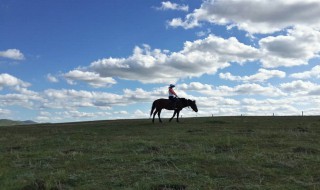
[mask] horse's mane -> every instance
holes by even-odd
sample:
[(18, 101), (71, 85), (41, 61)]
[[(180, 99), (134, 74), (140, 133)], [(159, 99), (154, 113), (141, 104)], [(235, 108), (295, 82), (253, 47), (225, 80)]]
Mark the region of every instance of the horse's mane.
[(187, 103), (188, 100), (185, 98), (179, 98), (180, 101), (184, 103)]

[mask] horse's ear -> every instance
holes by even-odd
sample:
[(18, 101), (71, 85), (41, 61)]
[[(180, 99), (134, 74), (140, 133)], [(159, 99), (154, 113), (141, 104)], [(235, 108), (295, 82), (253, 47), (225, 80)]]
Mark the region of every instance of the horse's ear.
[(197, 103), (195, 102), (197, 101), (193, 100), (194, 103)]

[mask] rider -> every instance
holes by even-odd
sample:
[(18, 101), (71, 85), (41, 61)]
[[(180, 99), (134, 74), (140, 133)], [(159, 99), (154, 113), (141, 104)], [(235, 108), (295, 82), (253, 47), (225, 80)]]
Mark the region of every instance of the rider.
[(174, 107), (176, 108), (177, 97), (178, 97), (174, 90), (172, 89), (176, 86), (172, 84), (170, 84), (168, 89), (169, 97), (169, 101), (170, 99), (173, 103), (174, 101)]

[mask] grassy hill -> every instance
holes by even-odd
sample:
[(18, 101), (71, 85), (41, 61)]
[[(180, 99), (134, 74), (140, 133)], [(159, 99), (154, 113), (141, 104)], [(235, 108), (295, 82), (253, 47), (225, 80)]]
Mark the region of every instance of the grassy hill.
[(17, 121), (5, 119), (0, 119), (0, 126), (10, 126), (19, 125), (23, 125), (36, 124), (36, 122), (30, 120), (24, 121)]
[(320, 189), (320, 117), (215, 117), (213, 118), (183, 118), (179, 124), (174, 122), (161, 124), (152, 124), (150, 120), (125, 120), (103, 121), (57, 124), (41, 124), (24, 127), (0, 127), (0, 185), (4, 189), (173, 189)]

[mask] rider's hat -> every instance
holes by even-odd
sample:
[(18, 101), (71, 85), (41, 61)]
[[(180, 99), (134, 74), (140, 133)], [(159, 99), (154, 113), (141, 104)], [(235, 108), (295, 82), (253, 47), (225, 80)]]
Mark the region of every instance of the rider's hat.
[(172, 88), (176, 86), (172, 84), (171, 84), (170, 83), (169, 88)]

